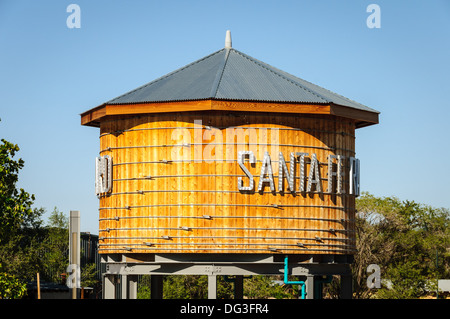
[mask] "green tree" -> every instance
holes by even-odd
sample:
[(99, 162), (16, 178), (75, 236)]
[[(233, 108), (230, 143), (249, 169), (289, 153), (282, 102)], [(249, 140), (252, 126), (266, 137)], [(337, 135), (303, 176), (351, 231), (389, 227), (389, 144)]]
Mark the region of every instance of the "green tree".
[(203, 299), (207, 298), (207, 289), (208, 277), (199, 275), (171, 275), (167, 276), (164, 276), (163, 286), (164, 296), (165, 299)]
[(284, 284), (280, 285), (276, 283), (276, 281), (280, 282), (282, 278), (279, 276), (270, 276), (256, 275), (244, 280), (244, 296), (246, 296), (250, 299), (269, 299), (267, 298), (285, 299), (298, 298), (298, 285), (286, 285)]
[(26, 284), (17, 279), (15, 276), (6, 273), (0, 272), (0, 299), (19, 299), (23, 297), (26, 291)]
[(43, 213), (43, 209), (32, 209), (31, 205), (33, 204), (34, 196), (17, 187), (19, 176), (19, 171), (24, 167), (24, 161), (21, 159), (15, 159), (16, 154), (19, 150), (18, 146), (2, 139), (0, 147), (0, 263), (2, 267), (2, 284), (0, 288), (0, 294), (6, 297), (13, 291), (14, 291), (14, 297), (20, 297), (22, 288), (18, 288), (19, 290), (11, 290), (11, 287), (22, 287), (27, 280), (33, 278), (40, 264), (40, 259), (38, 254), (40, 244), (43, 234), (40, 230), (41, 222), (40, 218)]
[[(417, 298), (426, 294), (430, 287), (429, 283), (438, 278), (449, 278), (450, 272), (448, 250), (450, 246), (450, 215), (447, 209), (432, 207), (410, 201), (401, 201), (395, 197), (378, 198), (365, 192), (357, 201), (356, 235), (357, 239), (357, 251), (353, 268), (355, 294), (357, 298), (366, 298), (370, 297), (383, 298)], [(368, 289), (366, 284), (367, 276), (366, 269), (369, 264), (376, 264), (380, 266), (382, 278), (390, 281), (393, 285), (389, 289), (385, 286), (377, 291)], [(437, 267), (436, 263), (436, 256), (440, 262)]]
[[(163, 295), (164, 299), (205, 299), (207, 296), (207, 276), (193, 275), (168, 275), (163, 277)], [(140, 280), (137, 299), (151, 299), (151, 276), (144, 276)]]
[(96, 268), (96, 264), (94, 263), (90, 263), (81, 268), (81, 286), (84, 287), (93, 287), (98, 284), (98, 280), (96, 278), (97, 271)]
[(47, 235), (45, 239), (43, 240), (42, 251), (44, 274), (45, 274), (44, 279), (51, 282), (60, 282), (60, 274), (65, 273), (69, 262), (68, 257), (69, 233), (68, 227), (69, 223), (68, 218), (64, 213), (60, 211), (55, 207), (48, 219), (48, 224), (46, 228)]
[[(206, 299), (208, 294), (208, 276), (204, 275), (170, 275), (164, 277), (163, 285), (164, 299)], [(280, 285), (275, 282), (280, 280), (279, 276), (252, 276), (244, 279), (244, 297), (252, 299), (283, 298), (298, 298), (298, 287), (289, 285)], [(234, 288), (233, 277), (217, 276), (217, 299), (230, 299), (234, 298)], [(147, 299), (151, 298), (151, 291), (150, 276), (143, 276), (138, 287), (138, 299)]]
[(33, 214), (33, 210), (31, 207), (35, 198), (23, 190), (17, 188), (18, 176), (20, 170), (25, 165), (22, 159), (15, 160), (14, 158), (19, 149), (18, 145), (13, 144), (3, 139), (2, 138), (0, 148), (0, 245), (8, 241), (10, 237), (14, 235), (19, 230), (23, 223), (28, 221)]
[(137, 299), (151, 299), (151, 276), (149, 275), (143, 275), (139, 283), (137, 293)]

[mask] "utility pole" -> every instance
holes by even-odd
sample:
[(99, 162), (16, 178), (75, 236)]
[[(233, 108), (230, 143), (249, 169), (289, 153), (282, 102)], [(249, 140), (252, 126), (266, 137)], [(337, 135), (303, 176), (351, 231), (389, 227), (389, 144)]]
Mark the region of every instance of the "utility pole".
[[(436, 247), (436, 272), (438, 275), (438, 250)], [(439, 299), (438, 295), (439, 287), (439, 278), (437, 278), (436, 296), (436, 299)]]
[(78, 291), (80, 280), (80, 217), (80, 211), (70, 211), (69, 226), (69, 268), (71, 269), (72, 273), (68, 278), (73, 281), (69, 284), (71, 284), (72, 292), (72, 299), (77, 299), (78, 295)]
[(37, 299), (41, 299), (40, 283), (40, 276), (38, 271), (37, 276)]

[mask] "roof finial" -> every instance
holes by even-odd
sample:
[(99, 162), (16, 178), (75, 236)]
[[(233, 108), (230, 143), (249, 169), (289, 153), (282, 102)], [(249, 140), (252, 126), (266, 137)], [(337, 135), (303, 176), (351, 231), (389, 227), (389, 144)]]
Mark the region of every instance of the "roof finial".
[(225, 44), (225, 48), (230, 48), (232, 47), (231, 32), (232, 31), (228, 30), (226, 32)]

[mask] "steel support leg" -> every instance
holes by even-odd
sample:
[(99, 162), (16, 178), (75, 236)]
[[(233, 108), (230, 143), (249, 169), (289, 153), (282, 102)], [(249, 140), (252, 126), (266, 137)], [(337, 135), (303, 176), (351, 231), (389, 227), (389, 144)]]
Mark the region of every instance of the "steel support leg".
[(215, 275), (208, 275), (208, 299), (217, 299), (217, 276)]
[(163, 299), (163, 275), (151, 275), (151, 299)]
[(114, 275), (104, 275), (103, 278), (103, 298), (106, 299), (115, 299), (115, 290)]
[(131, 299), (137, 299), (137, 276), (133, 275), (128, 275), (128, 298)]
[(128, 299), (128, 293), (127, 295), (128, 289), (128, 276), (126, 275), (121, 275), (121, 299)]
[(343, 299), (352, 299), (352, 276), (350, 275), (342, 275), (340, 276), (341, 282), (341, 287), (340, 298)]
[(314, 286), (315, 280), (314, 275), (308, 275), (305, 284), (306, 282), (306, 299), (314, 299)]
[(243, 276), (238, 275), (236, 276), (235, 277), (235, 282), (234, 280), (235, 290), (235, 294), (234, 298), (237, 299), (243, 299)]

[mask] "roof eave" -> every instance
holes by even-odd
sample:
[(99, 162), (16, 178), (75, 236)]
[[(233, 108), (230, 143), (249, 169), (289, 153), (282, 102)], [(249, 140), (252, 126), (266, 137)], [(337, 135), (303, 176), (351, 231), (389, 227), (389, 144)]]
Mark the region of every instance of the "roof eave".
[(303, 103), (260, 101), (222, 100), (215, 99), (208, 99), (204, 100), (176, 101), (124, 104), (109, 104), (105, 103), (81, 114), (81, 125), (88, 126), (99, 127), (101, 122), (108, 117), (117, 116), (174, 112), (205, 111), (215, 110), (221, 111), (256, 112), (306, 114), (332, 115), (354, 120), (357, 128), (373, 125), (378, 123), (378, 116), (379, 112), (374, 112), (356, 109), (331, 103)]
[(330, 114), (333, 115), (342, 117), (354, 120), (356, 124), (356, 128), (360, 128), (372, 125), (379, 124), (379, 116), (380, 112), (373, 110), (367, 110), (357, 109), (346, 106), (330, 103)]

